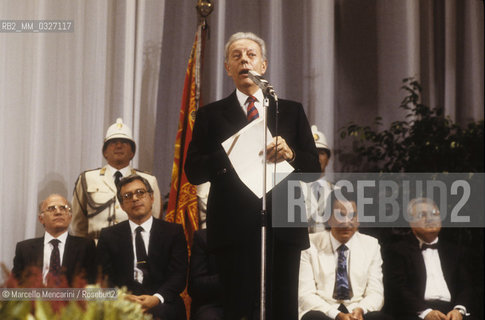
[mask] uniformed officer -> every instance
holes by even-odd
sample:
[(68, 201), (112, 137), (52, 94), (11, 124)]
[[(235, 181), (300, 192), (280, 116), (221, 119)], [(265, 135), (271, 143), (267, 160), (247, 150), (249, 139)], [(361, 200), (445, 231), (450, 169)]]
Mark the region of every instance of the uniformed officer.
[(323, 212), (327, 199), (334, 187), (334, 185), (325, 178), (325, 170), (331, 156), (331, 151), (324, 134), (318, 130), (317, 125), (312, 125), (311, 128), (316, 147), (318, 151), (321, 175), (319, 179), (313, 182), (306, 184), (302, 182), (302, 190), (305, 201), (309, 230), (311, 233), (325, 230), (324, 221), (319, 221), (319, 215), (322, 219)]
[(86, 171), (80, 174), (76, 182), (73, 197), (72, 209), (73, 213), (71, 228), (74, 235), (91, 238), (97, 240), (101, 229), (128, 219), (127, 215), (121, 208), (116, 196), (116, 183), (122, 178), (136, 173), (148, 180), (154, 191), (153, 215), (158, 218), (161, 211), (161, 197), (156, 177), (144, 172), (138, 171), (130, 166), (130, 162), (135, 155), (136, 144), (133, 138), (131, 129), (123, 123), (122, 119), (118, 118), (115, 123), (108, 128), (102, 149), (104, 157), (108, 164), (101, 168)]

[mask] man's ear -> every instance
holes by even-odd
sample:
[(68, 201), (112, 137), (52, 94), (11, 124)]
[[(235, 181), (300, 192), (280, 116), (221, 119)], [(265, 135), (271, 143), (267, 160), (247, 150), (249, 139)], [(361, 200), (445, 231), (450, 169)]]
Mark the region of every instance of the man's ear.
[(152, 205), (154, 202), (154, 193), (153, 192), (149, 194), (151, 199)]
[(230, 75), (229, 63), (228, 65), (225, 61), (224, 63), (224, 67), (226, 71), (227, 75), (231, 76)]
[(263, 70), (262, 75), (264, 75), (267, 69), (267, 68), (268, 63), (266, 59), (264, 62), (263, 60), (262, 67)]
[(44, 223), (43, 214), (39, 214), (38, 217), (39, 222), (44, 226), (45, 226)]

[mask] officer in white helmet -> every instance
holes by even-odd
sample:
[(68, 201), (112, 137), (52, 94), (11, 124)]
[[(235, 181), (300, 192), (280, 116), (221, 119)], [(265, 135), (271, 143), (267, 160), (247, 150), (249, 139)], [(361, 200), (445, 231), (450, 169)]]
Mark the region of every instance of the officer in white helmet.
[(325, 230), (325, 225), (323, 220), (322, 222), (323, 215), (323, 211), (326, 205), (326, 201), (334, 187), (334, 185), (325, 179), (325, 170), (331, 156), (331, 151), (324, 134), (318, 130), (317, 125), (312, 125), (311, 129), (319, 157), (319, 161), (321, 169), (321, 174), (319, 179), (310, 183), (302, 183), (302, 190), (305, 200), (308, 224), (309, 226), (309, 232), (312, 233)]
[(159, 218), (161, 210), (161, 199), (157, 179), (153, 175), (137, 170), (129, 165), (136, 152), (136, 144), (133, 138), (131, 129), (123, 123), (122, 119), (118, 118), (115, 123), (108, 128), (102, 150), (104, 157), (108, 164), (101, 168), (86, 171), (80, 174), (76, 182), (72, 202), (72, 210), (73, 216), (71, 225), (72, 233), (77, 236), (85, 237), (97, 240), (101, 229), (128, 219), (127, 215), (121, 208), (116, 195), (117, 190), (116, 183), (122, 178), (133, 174), (137, 174), (147, 179), (154, 190), (153, 216)]

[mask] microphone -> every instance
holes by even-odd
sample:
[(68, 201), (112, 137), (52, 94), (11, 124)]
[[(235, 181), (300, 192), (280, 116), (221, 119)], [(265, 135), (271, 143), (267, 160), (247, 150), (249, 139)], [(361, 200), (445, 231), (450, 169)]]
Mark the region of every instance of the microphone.
[(273, 87), (271, 86), (267, 80), (263, 78), (263, 76), (256, 72), (252, 70), (248, 70), (248, 76), (263, 92), (263, 93), (271, 96), (276, 100), (274, 101), (278, 101), (278, 99)]

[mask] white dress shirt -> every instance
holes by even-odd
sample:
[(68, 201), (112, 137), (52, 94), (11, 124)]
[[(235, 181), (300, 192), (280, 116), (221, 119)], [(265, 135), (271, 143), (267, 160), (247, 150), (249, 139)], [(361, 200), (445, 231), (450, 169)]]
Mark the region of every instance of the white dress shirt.
[[(451, 302), (451, 295), (446, 283), (442, 269), (439, 254), (437, 249), (427, 248), (421, 252), (423, 257), (426, 270), (426, 282), (424, 298), (425, 301), (434, 300), (439, 300), (447, 302)], [(424, 319), (432, 309), (429, 308), (419, 313), (420, 318)], [(420, 248), (426, 243), (417, 237)], [(455, 308), (462, 309), (466, 314), (466, 308), (458, 304)], [(435, 240), (428, 244), (430, 245), (438, 243), (438, 236)]]
[(132, 235), (132, 244), (134, 256), (134, 262), (133, 260), (134, 268), (134, 278), (137, 282), (142, 283), (143, 281), (143, 273), (137, 266), (136, 243), (135, 238), (136, 240), (136, 229), (140, 226), (144, 229), (141, 233), (147, 255), (148, 255), (149, 241), (150, 232), (152, 227), (153, 221), (153, 217), (150, 216), (150, 218), (142, 224), (138, 225), (129, 219), (129, 223)]
[(131, 175), (132, 173), (131, 166), (127, 166), (121, 169), (116, 169), (108, 164), (107, 163), (106, 168), (107, 166), (108, 176), (110, 176), (114, 179), (112, 180), (115, 181), (115, 174), (118, 170), (122, 175), (120, 179)]
[(49, 271), (51, 255), (54, 247), (50, 242), (51, 240), (55, 239), (59, 240), (58, 246), (60, 257), (60, 263), (62, 267), (63, 261), (63, 256), (68, 233), (67, 229), (66, 231), (56, 238), (47, 232), (45, 232), (44, 237), (44, 241), (43, 264), (42, 273), (43, 279), (43, 283), (46, 284), (46, 278)]
[[(144, 229), (141, 233), (142, 239), (144, 243), (147, 255), (148, 255), (148, 251), (150, 238), (150, 234), (153, 222), (153, 218), (151, 215), (150, 218), (146, 221), (140, 225), (137, 224), (130, 220), (129, 221), (132, 237), (132, 245), (134, 256), (134, 280), (140, 283), (144, 282), (143, 281), (143, 272), (137, 267), (136, 244), (136, 229), (140, 226)], [(164, 297), (157, 293), (153, 295), (159, 299), (161, 303), (164, 303)]]
[[(263, 103), (264, 97), (263, 93), (261, 89), (259, 89), (251, 96), (256, 97), (257, 101), (255, 101), (255, 106), (259, 114), (259, 116), (261, 116), (263, 111)], [(238, 101), (246, 116), (247, 116), (247, 108), (249, 104), (247, 100), (249, 96), (236, 89), (236, 93)]]

